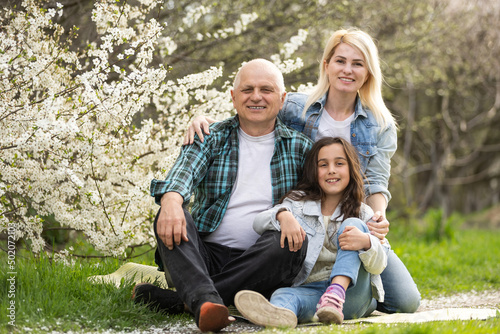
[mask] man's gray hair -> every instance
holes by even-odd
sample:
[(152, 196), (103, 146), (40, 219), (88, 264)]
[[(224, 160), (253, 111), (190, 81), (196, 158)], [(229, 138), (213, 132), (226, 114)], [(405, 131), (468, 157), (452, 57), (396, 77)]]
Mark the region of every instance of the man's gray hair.
[(280, 94), (283, 94), (285, 91), (284, 78), (282, 73), (278, 67), (272, 62), (262, 58), (258, 58), (252, 60), (248, 62), (244, 62), (238, 71), (234, 79), (233, 86), (233, 90), (239, 85), (240, 79), (240, 73), (242, 68), (246, 65), (251, 63), (255, 63), (259, 64), (262, 68), (266, 68), (275, 74), (276, 80), (277, 85), (280, 90)]

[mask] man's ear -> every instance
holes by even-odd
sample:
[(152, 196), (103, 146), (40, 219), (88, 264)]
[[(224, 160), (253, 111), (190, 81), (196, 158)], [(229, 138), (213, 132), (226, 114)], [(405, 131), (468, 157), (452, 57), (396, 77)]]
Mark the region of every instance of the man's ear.
[(282, 108), (284, 104), (284, 103), (287, 93), (285, 92), (284, 91), (281, 97), (281, 104), (280, 109), (282, 109)]
[(235, 105), (235, 100), (234, 91), (232, 88), (230, 91), (233, 104), (233, 107), (237, 107)]

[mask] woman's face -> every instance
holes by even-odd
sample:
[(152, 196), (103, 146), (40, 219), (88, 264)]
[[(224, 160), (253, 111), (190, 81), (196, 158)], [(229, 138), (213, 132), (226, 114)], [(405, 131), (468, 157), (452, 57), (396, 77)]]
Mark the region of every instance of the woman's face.
[(369, 74), (366, 62), (363, 54), (353, 47), (345, 43), (340, 43), (336, 48), (333, 55), (328, 63), (325, 60), (325, 68), (330, 84), (330, 89), (349, 94), (356, 94), (366, 81)]

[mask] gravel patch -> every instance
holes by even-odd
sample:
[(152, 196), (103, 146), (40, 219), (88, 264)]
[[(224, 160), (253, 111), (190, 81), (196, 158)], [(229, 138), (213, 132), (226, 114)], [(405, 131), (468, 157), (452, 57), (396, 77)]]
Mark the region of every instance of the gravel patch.
[(473, 291), (447, 296), (441, 296), (430, 299), (422, 299), (418, 312), (426, 311), (444, 308), (464, 307), (467, 308), (495, 308), (500, 309), (500, 290), (489, 290), (487, 291), (479, 291), (481, 292)]

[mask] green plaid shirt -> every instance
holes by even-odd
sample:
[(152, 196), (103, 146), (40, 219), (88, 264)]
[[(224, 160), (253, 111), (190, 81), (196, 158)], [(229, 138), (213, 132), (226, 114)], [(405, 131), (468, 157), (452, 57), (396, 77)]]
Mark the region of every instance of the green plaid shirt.
[[(199, 231), (208, 233), (214, 231), (219, 225), (226, 211), (233, 186), (236, 180), (238, 164), (238, 134), (239, 124), (238, 115), (224, 121), (212, 124), (210, 130), (210, 135), (201, 143), (198, 136), (192, 145), (184, 146), (174, 165), (164, 180), (152, 180), (150, 188), (151, 195), (155, 197), (156, 204), (160, 204), (161, 196), (168, 192), (177, 192), (183, 197), (185, 208), (189, 203), (192, 194), (194, 198), (191, 214)], [(306, 155), (312, 145), (312, 141), (301, 133), (285, 126), (278, 119), (275, 128), (275, 147), (270, 166), (272, 185), (273, 206), (278, 203), (282, 196), (294, 187), (301, 176)]]

